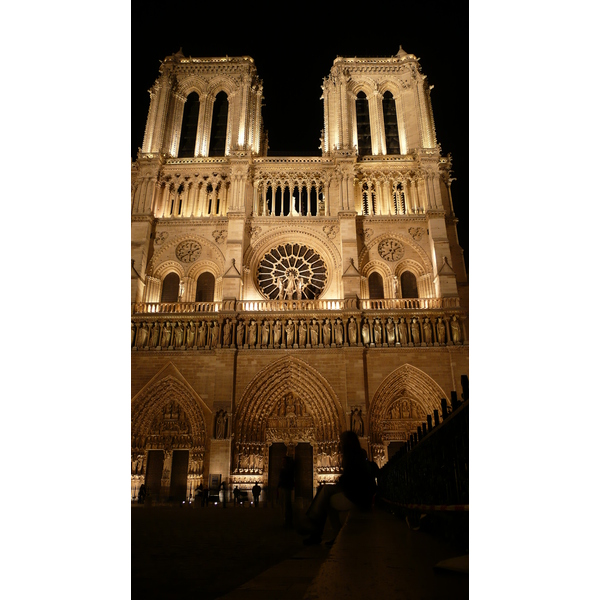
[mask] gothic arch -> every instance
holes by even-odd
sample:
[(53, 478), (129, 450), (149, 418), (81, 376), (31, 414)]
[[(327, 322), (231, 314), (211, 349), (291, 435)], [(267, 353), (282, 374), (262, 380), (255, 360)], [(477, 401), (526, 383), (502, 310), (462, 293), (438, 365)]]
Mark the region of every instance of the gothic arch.
[(178, 85), (179, 92), (186, 97), (191, 93), (195, 91), (199, 96), (201, 100), (205, 93), (208, 86), (207, 81), (203, 78), (197, 75), (193, 75), (188, 77), (187, 77), (179, 82)]
[(311, 441), (320, 442), (337, 441), (341, 432), (346, 429), (344, 413), (340, 402), (331, 386), (319, 372), (305, 362), (293, 356), (287, 356), (275, 362), (256, 375), (245, 389), (233, 418), (233, 430), (235, 438), (239, 443), (252, 442), (266, 442), (267, 419), (275, 413), (279, 405), (290, 392), (296, 397), (301, 399), (314, 424), (314, 429)]
[(364, 261), (367, 261), (373, 248), (378, 246), (381, 241), (390, 238), (396, 239), (409, 248), (421, 259), (422, 267), (426, 273), (433, 273), (433, 266), (429, 257), (423, 248), (410, 237), (396, 233), (384, 233), (369, 241), (363, 248), (358, 259), (359, 265), (363, 265)]
[(171, 362), (141, 390), (132, 398), (131, 413), (131, 424), (132, 446), (144, 449), (149, 442), (153, 424), (162, 411), (175, 404), (184, 414), (182, 420), (188, 427), (187, 433), (182, 434), (183, 444), (195, 450), (204, 449), (207, 428), (206, 424), (210, 419), (210, 410), (202, 399), (193, 389)]
[(369, 290), (369, 277), (374, 273), (381, 275), (383, 281), (384, 297), (387, 298), (393, 297), (391, 283), (392, 277), (392, 273), (388, 265), (380, 260), (371, 260), (361, 269), (361, 298), (367, 299), (370, 297)]
[(380, 444), (385, 436), (386, 427), (390, 419), (390, 412), (393, 404), (402, 399), (406, 399), (415, 404), (424, 421), (427, 414), (432, 415), (435, 408), (441, 413), (441, 397), (449, 400), (441, 387), (428, 375), (421, 370), (409, 364), (404, 364), (386, 377), (377, 389), (369, 406), (368, 417), (369, 429), (371, 433), (371, 442)]
[(182, 266), (179, 262), (173, 260), (169, 260), (162, 263), (155, 269), (153, 273), (149, 272), (148, 274), (153, 276), (162, 281), (169, 273), (173, 272), (177, 274), (181, 280), (184, 276), (184, 270)]

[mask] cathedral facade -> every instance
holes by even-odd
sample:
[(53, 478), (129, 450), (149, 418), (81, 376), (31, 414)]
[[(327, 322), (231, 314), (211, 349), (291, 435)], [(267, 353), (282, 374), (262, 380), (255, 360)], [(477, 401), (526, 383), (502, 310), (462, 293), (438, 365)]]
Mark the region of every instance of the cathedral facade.
[(468, 284), (462, 251), (458, 243), (451, 191), (451, 160), (437, 143), (428, 82), (416, 57), (401, 49), (395, 57), (337, 58), (323, 84), (324, 124), (319, 157), (269, 157), (262, 121), (262, 84), (252, 57), (194, 58), (178, 53), (164, 59), (152, 89), (143, 144), (132, 167), (132, 342), (132, 500), (144, 482), (155, 498), (189, 499), (198, 485), (215, 486), (222, 482), (248, 490), (257, 480), (265, 488), (276, 486), (283, 457), (293, 455), (296, 465), (296, 495), (310, 499), (317, 484), (336, 480), (340, 471), (338, 444), (341, 431), (355, 429), (370, 458), (382, 465), (447, 400), (468, 372)]

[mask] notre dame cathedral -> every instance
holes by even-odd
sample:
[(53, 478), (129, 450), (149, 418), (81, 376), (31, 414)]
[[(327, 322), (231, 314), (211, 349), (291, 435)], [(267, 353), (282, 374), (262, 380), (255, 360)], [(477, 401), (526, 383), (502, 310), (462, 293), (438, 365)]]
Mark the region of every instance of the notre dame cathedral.
[(338, 437), (343, 430), (354, 429), (370, 458), (382, 466), (435, 410), (459, 388), (462, 375), (468, 375), (468, 285), (462, 250), (458, 242), (451, 190), (451, 161), (438, 144), (430, 100), (430, 85), (416, 57), (401, 48), (395, 57), (337, 58), (323, 81), (323, 126), (319, 156), (269, 156), (267, 135), (262, 122), (263, 86), (252, 57), (247, 56), (215, 58), (185, 57), (181, 51), (165, 58), (152, 88), (143, 144), (132, 167), (131, 236), (132, 500), (143, 482), (156, 499), (187, 499), (199, 484), (215, 487), (224, 482), (248, 490), (257, 480), (263, 488), (275, 487), (284, 456), (296, 459), (296, 497), (311, 498), (315, 487), (339, 476)]

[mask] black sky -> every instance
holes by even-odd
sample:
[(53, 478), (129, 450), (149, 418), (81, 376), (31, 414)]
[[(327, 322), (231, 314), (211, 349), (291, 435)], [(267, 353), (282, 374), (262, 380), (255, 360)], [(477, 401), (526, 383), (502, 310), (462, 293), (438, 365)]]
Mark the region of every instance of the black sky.
[(158, 76), (159, 61), (182, 48), (186, 56), (232, 56), (249, 55), (254, 59), (259, 78), (263, 81), (264, 108), (263, 112), (264, 128), (268, 130), (270, 152), (319, 155), (320, 135), (323, 125), (322, 83), (337, 56), (393, 56), (401, 44), (404, 50), (417, 56), (433, 90), (431, 94), (437, 138), (444, 154), (452, 153), (454, 181), (452, 188), (455, 211), (459, 219), (458, 234), (468, 264), (468, 2), (424, 4), (425, 8), (389, 8), (400, 4), (383, 4), (379, 10), (349, 9), (347, 3), (328, 9), (324, 3), (306, 3), (272, 12), (248, 11), (233, 12), (228, 5), (221, 4), (219, 8), (196, 8), (202, 4), (173, 8), (170, 14), (148, 8), (150, 3), (132, 2), (132, 86), (131, 155), (134, 160), (142, 143), (149, 102), (148, 91)]

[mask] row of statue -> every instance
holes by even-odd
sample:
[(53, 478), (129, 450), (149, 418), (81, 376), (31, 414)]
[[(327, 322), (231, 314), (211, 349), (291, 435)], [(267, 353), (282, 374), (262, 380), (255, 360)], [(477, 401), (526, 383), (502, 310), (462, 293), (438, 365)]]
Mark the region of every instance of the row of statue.
[(258, 347), (324, 347), (348, 345), (428, 346), (433, 345), (461, 344), (463, 340), (461, 322), (456, 314), (449, 321), (443, 317), (401, 317), (397, 320), (392, 317), (357, 320), (353, 316), (344, 321), (340, 318), (319, 320), (315, 319), (265, 319), (261, 322), (251, 318), (246, 320), (225, 319), (222, 323), (217, 320), (207, 321), (146, 322), (132, 323), (132, 347), (139, 349), (153, 348), (176, 349), (213, 349), (219, 347), (253, 348)]

